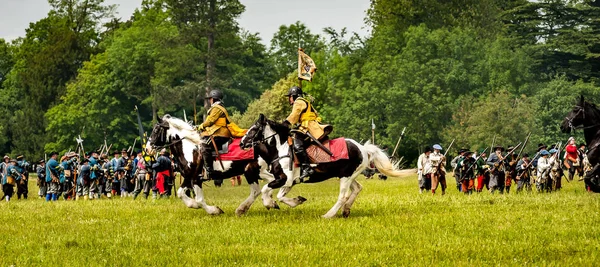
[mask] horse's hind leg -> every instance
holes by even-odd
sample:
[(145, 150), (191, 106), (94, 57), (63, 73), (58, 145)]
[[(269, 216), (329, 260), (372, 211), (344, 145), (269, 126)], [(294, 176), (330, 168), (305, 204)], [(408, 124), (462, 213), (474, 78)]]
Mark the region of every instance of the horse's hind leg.
[(335, 216), (339, 210), (346, 202), (349, 198), (349, 193), (350, 187), (353, 181), (357, 174), (353, 174), (352, 177), (348, 177), (340, 178), (340, 190), (337, 202), (334, 205), (325, 215), (322, 216), (325, 218), (331, 218)]
[(347, 218), (349, 216), (351, 208), (362, 188), (361, 184), (359, 183), (354, 179), (351, 185), (351, 189), (352, 193), (351, 192), (350, 196), (346, 202), (343, 207), (342, 213), (343, 217)]
[(246, 213), (259, 195), (260, 195), (260, 188), (258, 183), (258, 179), (260, 170), (258, 169), (258, 165), (254, 164), (250, 164), (247, 168), (245, 172), (245, 176), (247, 181), (250, 186), (250, 194), (246, 200), (242, 203), (240, 205), (236, 210), (236, 215), (240, 216)]

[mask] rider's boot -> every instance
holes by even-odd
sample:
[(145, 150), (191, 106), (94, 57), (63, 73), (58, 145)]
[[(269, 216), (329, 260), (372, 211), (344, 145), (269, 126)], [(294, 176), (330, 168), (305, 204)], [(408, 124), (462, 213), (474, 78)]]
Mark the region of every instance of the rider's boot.
[(203, 153), (203, 158), (205, 171), (205, 175), (204, 180), (210, 180), (212, 179), (213, 169), (213, 160), (212, 153), (210, 152), (208, 153)]
[(301, 180), (308, 177), (313, 174), (314, 174), (314, 171), (310, 165), (307, 154), (306, 154), (305, 150), (300, 150), (302, 151), (297, 151), (296, 156), (301, 164), (301, 174), (299, 178)]

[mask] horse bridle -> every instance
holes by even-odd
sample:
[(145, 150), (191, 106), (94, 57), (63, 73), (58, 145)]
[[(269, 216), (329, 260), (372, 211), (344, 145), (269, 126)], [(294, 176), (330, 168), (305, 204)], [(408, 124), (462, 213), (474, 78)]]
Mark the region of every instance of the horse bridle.
[[(261, 144), (265, 142), (271, 138), (277, 135), (277, 133), (275, 133), (271, 135), (262, 139), (255, 141), (256, 136), (252, 137), (251, 146), (251, 147), (255, 147), (257, 144)], [(264, 125), (261, 124), (258, 128), (259, 129), (256, 131), (261, 131), (261, 133), (264, 129)]]
[(155, 146), (155, 145), (151, 143), (152, 146), (157, 150), (168, 147), (175, 144), (182, 142), (183, 140), (187, 138), (187, 137), (180, 138), (179, 140), (174, 141), (170, 143), (167, 143), (165, 139), (166, 139), (165, 127), (159, 124), (160, 128), (158, 135), (160, 136), (161, 141), (165, 142), (165, 145), (159, 146)]

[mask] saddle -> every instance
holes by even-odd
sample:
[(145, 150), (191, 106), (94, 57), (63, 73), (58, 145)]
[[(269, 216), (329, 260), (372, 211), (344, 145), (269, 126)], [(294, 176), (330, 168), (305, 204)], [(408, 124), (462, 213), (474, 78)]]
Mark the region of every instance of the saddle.
[[(329, 140), (325, 140), (322, 144), (333, 153), (332, 157), (316, 144), (312, 143), (306, 150), (310, 163), (316, 164), (321, 163), (335, 162), (336, 161), (349, 158), (348, 153), (348, 148), (344, 137)], [(299, 163), (296, 157), (294, 157), (294, 161), (297, 166)], [(292, 140), (291, 138), (287, 141), (291, 144)], [(290, 150), (292, 150), (294, 146), (290, 145)]]
[[(229, 141), (225, 143), (220, 147), (218, 147), (218, 153), (220, 155), (227, 154), (229, 151), (229, 147), (232, 142), (232, 139), (229, 140)], [(213, 158), (217, 156), (217, 153), (214, 151), (212, 151)]]

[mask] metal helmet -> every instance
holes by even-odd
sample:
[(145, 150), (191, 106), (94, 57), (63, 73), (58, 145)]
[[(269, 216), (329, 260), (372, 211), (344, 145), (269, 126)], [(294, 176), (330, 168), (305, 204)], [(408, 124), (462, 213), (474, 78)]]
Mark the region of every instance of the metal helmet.
[(220, 90), (218, 90), (214, 89), (216, 90), (211, 90), (206, 98), (207, 99), (212, 99), (210, 98), (217, 100), (222, 100), (224, 95), (223, 94)]
[(296, 97), (303, 96), (303, 92), (301, 88), (297, 86), (293, 86), (288, 90), (288, 94), (285, 96), (291, 96)]

